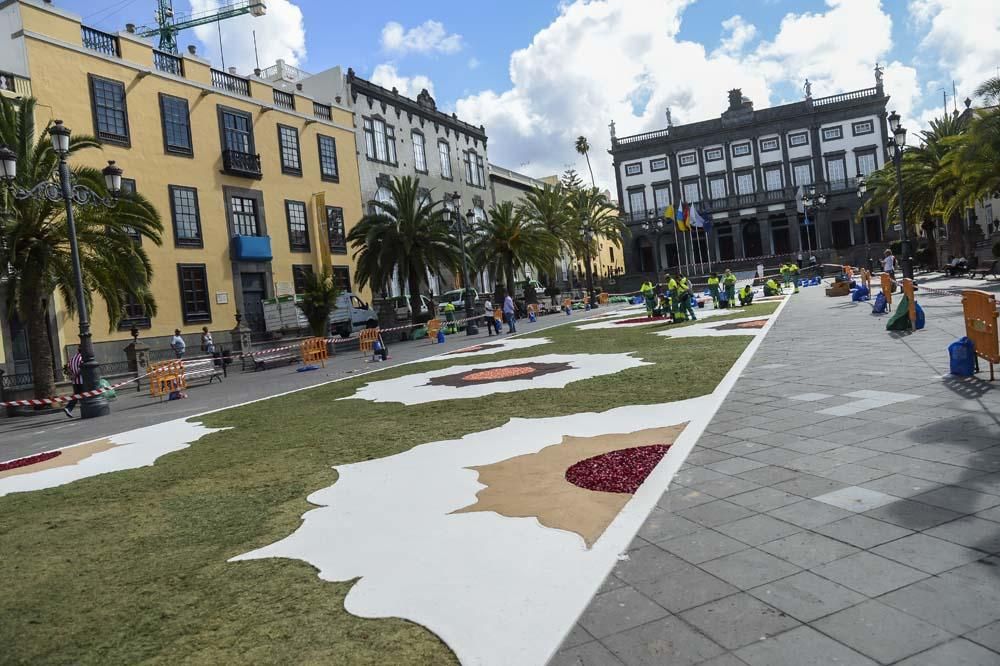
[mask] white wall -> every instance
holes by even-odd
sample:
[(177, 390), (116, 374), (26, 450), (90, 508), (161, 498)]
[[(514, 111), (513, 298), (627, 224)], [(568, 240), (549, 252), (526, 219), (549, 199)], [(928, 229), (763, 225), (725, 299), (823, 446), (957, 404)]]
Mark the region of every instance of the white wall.
[(22, 30), (22, 23), (19, 8), (19, 3), (14, 2), (0, 10), (0, 33), (3, 37), (0, 41), (0, 70), (27, 77), (29, 73), (25, 45), (23, 36), (12, 40), (12, 34)]

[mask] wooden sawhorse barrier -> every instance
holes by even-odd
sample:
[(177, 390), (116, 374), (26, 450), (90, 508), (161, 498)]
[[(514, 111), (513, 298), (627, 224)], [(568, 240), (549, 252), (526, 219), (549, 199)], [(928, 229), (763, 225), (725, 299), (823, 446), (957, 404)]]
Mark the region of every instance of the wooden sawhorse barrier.
[(325, 369), (325, 362), (328, 357), (328, 352), (326, 340), (320, 337), (305, 339), (300, 345), (300, 352), (303, 365), (310, 364), (318, 361)]
[(892, 302), (892, 297), (893, 289), (892, 280), (888, 273), (882, 273), (880, 277), (881, 283), (881, 288), (882, 292), (885, 296), (887, 305), (891, 308)]
[(998, 339), (998, 317), (996, 297), (987, 292), (979, 290), (963, 290), (962, 295), (963, 313), (966, 329), (966, 334), (974, 343), (977, 356), (989, 362), (990, 366), (990, 381), (995, 381), (994, 364), (1000, 363), (1000, 339)]

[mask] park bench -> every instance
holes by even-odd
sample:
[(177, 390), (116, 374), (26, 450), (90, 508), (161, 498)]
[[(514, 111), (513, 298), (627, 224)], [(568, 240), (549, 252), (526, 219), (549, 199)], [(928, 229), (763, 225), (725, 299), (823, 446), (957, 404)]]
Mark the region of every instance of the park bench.
[(998, 271), (1000, 271), (1000, 260), (994, 260), (988, 267), (972, 271), (972, 276), (974, 279), (977, 272), (980, 274), (981, 278), (985, 280), (987, 275), (991, 275), (995, 278), (998, 277)]
[(280, 365), (285, 365), (296, 363), (300, 360), (300, 351), (296, 348), (292, 348), (271, 352), (257, 352), (248, 354), (247, 357), (251, 362), (255, 372), (265, 370)]

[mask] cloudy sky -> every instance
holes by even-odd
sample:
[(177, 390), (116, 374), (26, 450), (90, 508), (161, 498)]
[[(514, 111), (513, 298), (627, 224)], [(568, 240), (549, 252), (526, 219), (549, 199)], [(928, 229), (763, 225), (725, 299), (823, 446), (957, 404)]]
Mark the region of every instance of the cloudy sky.
[[(479, 2), (386, 0), (376, 5), (345, 5), (327, 0), (268, 0), (266, 17), (234, 19), (222, 25), (222, 47), (227, 65), (247, 72), (255, 66), (253, 31), (262, 68), (280, 57), (310, 72), (336, 65), (352, 66), (360, 75), (413, 94), (428, 87), (441, 107), (487, 129), (491, 162), (540, 177), (572, 166), (585, 173), (586, 166), (572, 148), (576, 136), (589, 137), (596, 178), (607, 187), (613, 183), (610, 165), (608, 123), (614, 119), (619, 136), (663, 127), (668, 106), (676, 124), (717, 116), (726, 107), (726, 91), (737, 86), (760, 107), (801, 99), (804, 79), (811, 80), (814, 97), (871, 86), (876, 61), (885, 66), (890, 103), (914, 130), (942, 111), (942, 88), (950, 95), (953, 81), (961, 101), (986, 77), (997, 75), (1000, 64), (1000, 17), (995, 0), (489, 0)], [(88, 24), (107, 29), (150, 21), (155, 0), (56, 0), (56, 4), (82, 14)], [(218, 28), (205, 26), (180, 36), (181, 47), (193, 42), (216, 63), (220, 61)], [(220, 0), (174, 0), (175, 11), (203, 10), (220, 4)]]

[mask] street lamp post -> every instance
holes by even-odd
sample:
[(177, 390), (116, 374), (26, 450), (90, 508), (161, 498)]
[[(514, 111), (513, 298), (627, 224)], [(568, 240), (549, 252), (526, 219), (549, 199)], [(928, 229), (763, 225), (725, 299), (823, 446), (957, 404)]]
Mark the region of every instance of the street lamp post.
[[(818, 225), (818, 212), (827, 206), (827, 196), (823, 193), (818, 194), (814, 185), (810, 185), (803, 193), (802, 198), (802, 202), (807, 218), (812, 220), (812, 225), (815, 230), (817, 245), (817, 250), (821, 249), (820, 236)], [(807, 250), (812, 254), (812, 248), (811, 237), (809, 233), (808, 225), (806, 225)]]
[[(82, 359), (81, 372), (84, 391), (91, 391), (96, 389), (101, 379), (100, 366), (96, 360), (93, 345), (77, 238), (73, 205), (115, 207), (121, 190), (122, 170), (111, 160), (102, 171), (110, 196), (104, 197), (84, 185), (73, 183), (67, 160), (71, 131), (59, 119), (48, 129), (53, 149), (59, 157), (58, 181), (45, 180), (28, 189), (15, 185), (17, 162), (17, 156), (8, 146), (0, 146), (0, 176), (16, 200), (34, 199), (55, 202), (63, 201), (65, 207), (77, 303), (80, 345)], [(81, 402), (81, 418), (89, 418), (103, 416), (109, 414), (109, 406), (103, 393), (95, 396), (83, 398)]]
[[(467, 258), (464, 236), (464, 225), (461, 213), (461, 195), (457, 192), (452, 195), (445, 195), (444, 219), (449, 225), (454, 212), (458, 229), (462, 259), (463, 299), (465, 306), (466, 332), (467, 336), (478, 335), (478, 330), (473, 320), (473, 307), (471, 289), (468, 275)], [(471, 229), (475, 218), (474, 212), (470, 209), (465, 215)]]
[(888, 119), (893, 136), (888, 140), (887, 149), (895, 167), (897, 184), (897, 193), (899, 217), (901, 230), (901, 236), (902, 270), (904, 278), (913, 279), (913, 272), (910, 241), (906, 222), (901, 169), (901, 163), (906, 141), (906, 129), (900, 125), (900, 115), (893, 110)]
[[(858, 176), (857, 183), (857, 194), (859, 201), (859, 207), (862, 205), (867, 191), (867, 184), (865, 176)], [(865, 237), (865, 253), (866, 265), (869, 271), (872, 269), (870, 251), (870, 241), (868, 234), (867, 223), (862, 220), (865, 226), (863, 230)]]
[(591, 263), (591, 248), (594, 238), (594, 234), (592, 230), (589, 226), (584, 226), (582, 230), (583, 238), (585, 242), (585, 273), (586, 277), (590, 308), (596, 310), (598, 306), (595, 297), (593, 281), (593, 271)]
[(655, 231), (654, 240), (654, 268), (656, 272), (656, 283), (658, 284), (661, 276), (660, 255), (660, 241), (666, 225), (663, 219), (658, 217), (654, 217), (651, 211), (647, 211), (647, 219), (642, 223), (642, 227), (647, 233)]

